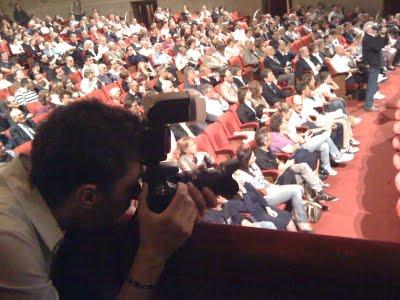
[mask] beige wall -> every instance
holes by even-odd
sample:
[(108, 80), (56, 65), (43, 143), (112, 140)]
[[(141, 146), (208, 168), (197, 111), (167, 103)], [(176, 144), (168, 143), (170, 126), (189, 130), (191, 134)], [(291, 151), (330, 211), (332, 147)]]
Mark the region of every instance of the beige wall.
[(349, 0), (344, 1), (332, 0), (292, 0), (292, 4), (295, 5), (299, 4), (308, 5), (314, 5), (318, 3), (319, 2), (325, 3), (327, 5), (337, 4), (339, 3), (344, 6), (346, 11), (350, 10), (355, 6), (359, 5), (362, 9), (375, 16), (378, 12), (383, 10), (383, 2), (384, 0)]
[[(191, 11), (198, 11), (202, 5), (207, 5), (207, 7), (211, 8), (216, 5), (224, 5), (228, 10), (239, 11), (245, 15), (252, 15), (257, 9), (261, 7), (261, 0), (249, 0), (245, 1), (241, 0), (207, 0), (197, 1), (193, 3), (188, 0), (158, 0), (158, 5), (165, 7), (169, 7), (174, 11), (179, 11), (185, 3)], [(24, 9), (30, 14), (34, 14), (40, 17), (47, 14), (52, 15), (58, 14), (65, 16), (69, 13), (71, 1), (61, 0), (20, 0)], [(123, 17), (127, 11), (131, 12), (130, 1), (128, 0), (82, 0), (86, 11), (89, 12), (94, 8), (98, 8), (101, 14), (117, 14)], [(8, 13), (12, 13), (13, 8), (10, 4), (14, 2), (14, 0), (0, 0), (0, 6), (5, 7)]]

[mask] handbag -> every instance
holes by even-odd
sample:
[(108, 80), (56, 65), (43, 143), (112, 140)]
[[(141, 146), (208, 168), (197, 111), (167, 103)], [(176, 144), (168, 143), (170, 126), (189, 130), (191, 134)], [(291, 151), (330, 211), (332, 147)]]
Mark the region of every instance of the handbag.
[(303, 202), (304, 204), (305, 210), (307, 214), (308, 218), (308, 221), (311, 223), (317, 223), (320, 219), (322, 215), (322, 208), (321, 204), (311, 201), (307, 200)]

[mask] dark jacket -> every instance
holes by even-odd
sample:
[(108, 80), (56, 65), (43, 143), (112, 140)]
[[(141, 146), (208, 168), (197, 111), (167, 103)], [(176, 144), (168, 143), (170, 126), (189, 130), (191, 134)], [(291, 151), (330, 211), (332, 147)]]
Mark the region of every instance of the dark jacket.
[(295, 73), (296, 78), (301, 79), (304, 74), (307, 73), (312, 73), (312, 69), (311, 68), (306, 61), (302, 58), (300, 58), (297, 62), (296, 64)]
[[(236, 111), (239, 119), (240, 119), (241, 123), (258, 122), (256, 115), (256, 113), (252, 110), (245, 104), (243, 103), (244, 104), (240, 104)], [(255, 108), (254, 109), (255, 111)]]
[[(242, 81), (241, 81), (236, 77), (234, 75), (233, 80), (234, 82), (238, 88), (238, 89), (242, 87), (246, 87), (244, 86), (247, 85), (248, 81), (249, 80), (245, 79), (242, 77)], [(244, 84), (242, 82), (243, 80)]]
[(279, 60), (281, 66), (283, 67), (287, 66), (287, 63), (294, 59), (295, 55), (293, 53), (289, 52), (287, 54), (283, 55), (280, 51), (276, 51), (275, 58)]
[[(22, 144), (31, 140), (31, 139), (25, 131), (17, 124), (13, 124), (10, 128), (10, 134), (16, 146), (18, 146)], [(34, 130), (35, 130), (36, 126), (35, 125), (31, 120), (28, 120), (24, 123), (28, 126)]]
[(375, 37), (366, 33), (362, 41), (362, 54), (363, 62), (367, 65), (371, 67), (379, 67), (383, 65), (382, 51), (382, 47), (383, 49), (387, 43), (387, 37), (383, 37), (379, 36)]
[(278, 102), (283, 102), (288, 95), (287, 95), (282, 91), (273, 83), (271, 83), (271, 86), (265, 82), (263, 82), (262, 85), (262, 95), (269, 105), (272, 107)]
[(277, 76), (281, 75), (285, 73), (285, 70), (284, 65), (281, 64), (279, 60), (275, 61), (275, 60), (268, 56), (266, 56), (264, 60), (264, 64), (265, 68), (267, 68), (271, 69), (275, 76)]

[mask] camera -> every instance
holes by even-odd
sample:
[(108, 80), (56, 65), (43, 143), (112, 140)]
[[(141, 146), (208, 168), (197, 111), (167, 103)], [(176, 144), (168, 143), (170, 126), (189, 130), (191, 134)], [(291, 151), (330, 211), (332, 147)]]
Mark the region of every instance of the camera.
[(142, 179), (149, 184), (148, 204), (150, 209), (157, 213), (162, 212), (169, 204), (174, 196), (179, 182), (187, 183), (191, 182), (200, 190), (204, 187), (208, 187), (217, 195), (221, 195), (225, 197), (230, 197), (234, 195), (238, 192), (238, 185), (231, 175), (238, 169), (239, 164), (237, 160), (229, 160), (215, 167), (210, 169), (179, 173), (179, 169), (176, 164), (164, 162), (166, 159), (171, 147), (171, 132), (168, 125), (184, 122), (204, 122), (206, 116), (205, 107), (205, 101), (196, 95), (187, 91), (186, 92), (153, 94), (148, 95), (143, 99), (145, 120), (145, 129), (143, 135), (143, 142), (141, 146), (141, 152), (145, 168)]

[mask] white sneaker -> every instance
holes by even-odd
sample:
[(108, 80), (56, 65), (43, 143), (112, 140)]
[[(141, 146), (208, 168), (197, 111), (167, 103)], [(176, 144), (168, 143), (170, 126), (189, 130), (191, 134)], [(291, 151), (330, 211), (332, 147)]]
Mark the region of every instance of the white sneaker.
[(351, 138), (350, 141), (351, 146), (359, 146), (360, 144), (360, 142), (354, 138)]
[(344, 153), (348, 153), (353, 154), (358, 152), (359, 151), (359, 147), (349, 146), (349, 147), (345, 149), (341, 149), (341, 152)]
[(329, 176), (336, 176), (338, 174), (337, 171), (333, 170), (335, 169), (329, 168), (331, 169), (324, 169), (328, 172)]
[(337, 158), (333, 160), (337, 163), (342, 163), (350, 161), (354, 159), (354, 154), (348, 153), (343, 153)]
[(378, 79), (378, 83), (382, 82), (388, 79), (387, 77), (381, 74), (379, 74)]
[(379, 91), (374, 94), (374, 99), (377, 100), (381, 100), (385, 98), (385, 95), (381, 94)]
[(360, 122), (361, 124), (362, 118), (358, 117), (357, 117), (352, 117), (352, 120), (353, 126), (358, 125)]

